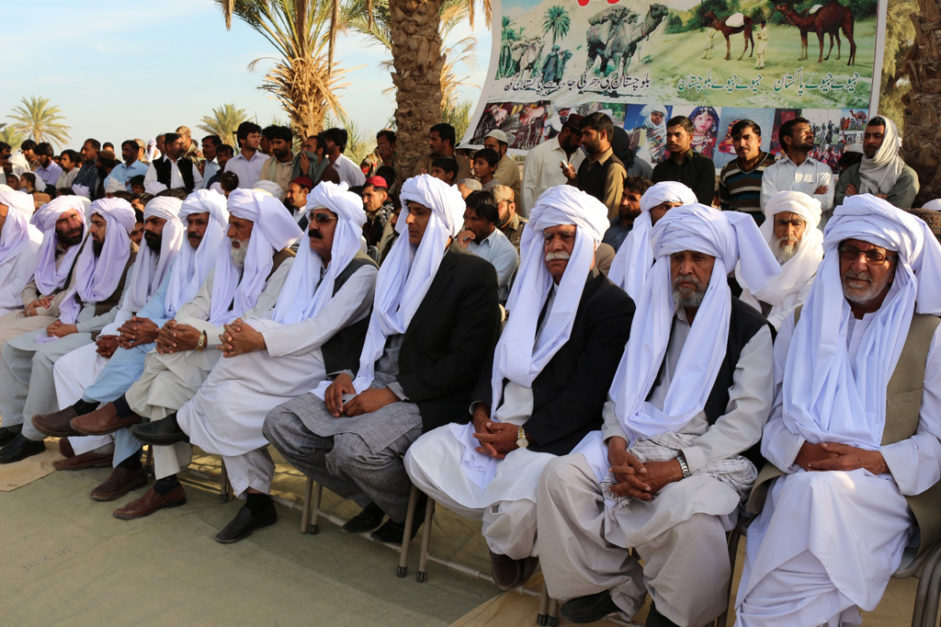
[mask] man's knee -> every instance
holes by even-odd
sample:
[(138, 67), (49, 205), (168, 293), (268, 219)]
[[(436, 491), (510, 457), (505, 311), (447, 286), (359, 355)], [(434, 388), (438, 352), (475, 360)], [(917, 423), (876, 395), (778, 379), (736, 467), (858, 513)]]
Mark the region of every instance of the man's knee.
[(377, 455), (369, 448), (359, 435), (350, 433), (342, 433), (334, 436), (334, 445), (330, 455), (335, 465), (344, 468), (368, 468), (382, 465), (385, 456), (381, 450)]
[(557, 457), (549, 461), (546, 465), (541, 476), (539, 490), (541, 494), (546, 494), (552, 497), (563, 494), (568, 486), (580, 483), (585, 483), (585, 474), (581, 467), (582, 456), (577, 454)]
[(293, 413), (279, 406), (271, 410), (266, 416), (263, 423), (262, 430), (264, 437), (279, 450), (284, 443), (286, 434), (294, 422), (299, 422), (298, 417)]

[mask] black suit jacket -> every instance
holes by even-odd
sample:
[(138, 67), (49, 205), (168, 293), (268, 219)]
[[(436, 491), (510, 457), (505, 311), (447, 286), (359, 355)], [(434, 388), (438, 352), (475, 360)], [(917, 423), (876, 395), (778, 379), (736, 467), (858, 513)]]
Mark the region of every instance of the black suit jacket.
[[(602, 428), (602, 408), (629, 335), (635, 305), (628, 295), (594, 268), (586, 281), (568, 342), (561, 347), (533, 382), (533, 413), (524, 426), (532, 450), (560, 455), (568, 454), (589, 431)], [(493, 358), (479, 379), (473, 398), (491, 407), (492, 401), (491, 376)]]
[(487, 358), (492, 352), (499, 329), (500, 317), (496, 271), (490, 263), (480, 258), (456, 249), (451, 249), (444, 256), (426, 295), (405, 332), (400, 354), (397, 380), (410, 401), (417, 403), (425, 431), (447, 423), (465, 414), (476, 379)]

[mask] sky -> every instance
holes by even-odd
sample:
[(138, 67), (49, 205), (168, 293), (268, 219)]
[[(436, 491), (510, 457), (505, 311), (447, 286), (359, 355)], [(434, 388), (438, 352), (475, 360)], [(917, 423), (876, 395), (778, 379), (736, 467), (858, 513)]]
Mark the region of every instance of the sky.
[[(274, 58), (275, 51), (262, 36), (234, 17), (231, 31), (226, 30), (220, 7), (210, 0), (96, 0), (89, 2), (50, 0), (41, 4), (0, 0), (3, 17), (3, 87), (0, 91), (0, 122), (10, 122), (8, 116), (24, 97), (41, 96), (60, 107), (71, 129), (68, 147), (78, 149), (87, 136), (117, 144), (128, 138), (148, 139), (185, 123), (197, 138), (205, 134), (197, 128), (202, 117), (215, 107), (232, 102), (263, 126), (288, 119), (274, 97), (258, 88), (272, 62), (263, 61), (252, 72), (246, 67), (258, 57)], [(388, 73), (379, 67), (388, 56), (384, 49), (353, 33), (338, 37), (335, 62), (352, 71), (344, 78), (349, 84), (339, 95), (347, 114), (364, 133), (372, 134), (386, 126), (395, 109), (394, 94), (382, 94), (392, 83)], [(475, 67), (459, 68), (458, 74), (478, 86), (463, 86), (460, 97), (476, 104), (489, 62), (491, 36), (479, 11), (474, 32), (467, 26), (456, 30), (454, 38), (472, 35), (477, 39)]]

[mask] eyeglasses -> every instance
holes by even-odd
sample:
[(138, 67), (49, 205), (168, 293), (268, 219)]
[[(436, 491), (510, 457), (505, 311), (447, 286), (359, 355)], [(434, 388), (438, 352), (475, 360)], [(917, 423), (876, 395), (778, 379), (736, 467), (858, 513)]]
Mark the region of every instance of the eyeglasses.
[(311, 216), (313, 222), (320, 224), (326, 224), (333, 221), (339, 219), (336, 217), (328, 214), (322, 213), (316, 213)]
[(876, 249), (862, 250), (853, 246), (847, 245), (840, 245), (838, 251), (840, 258), (845, 261), (855, 261), (862, 254), (865, 258), (867, 264), (872, 265), (879, 265), (888, 260), (893, 262), (896, 258), (896, 255), (890, 255)]

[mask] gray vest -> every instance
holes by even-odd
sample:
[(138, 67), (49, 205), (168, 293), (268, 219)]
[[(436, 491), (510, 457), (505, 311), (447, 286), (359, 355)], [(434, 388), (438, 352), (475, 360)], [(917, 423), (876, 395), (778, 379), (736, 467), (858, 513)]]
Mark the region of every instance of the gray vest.
[[(344, 370), (358, 371), (359, 359), (369, 322), (370, 315), (366, 315), (362, 320), (340, 329), (337, 333), (321, 346), (321, 350), (327, 375)], [(337, 277), (334, 284), (333, 295), (337, 293), (348, 279), (360, 268), (365, 265), (376, 267), (375, 261), (359, 252)]]

